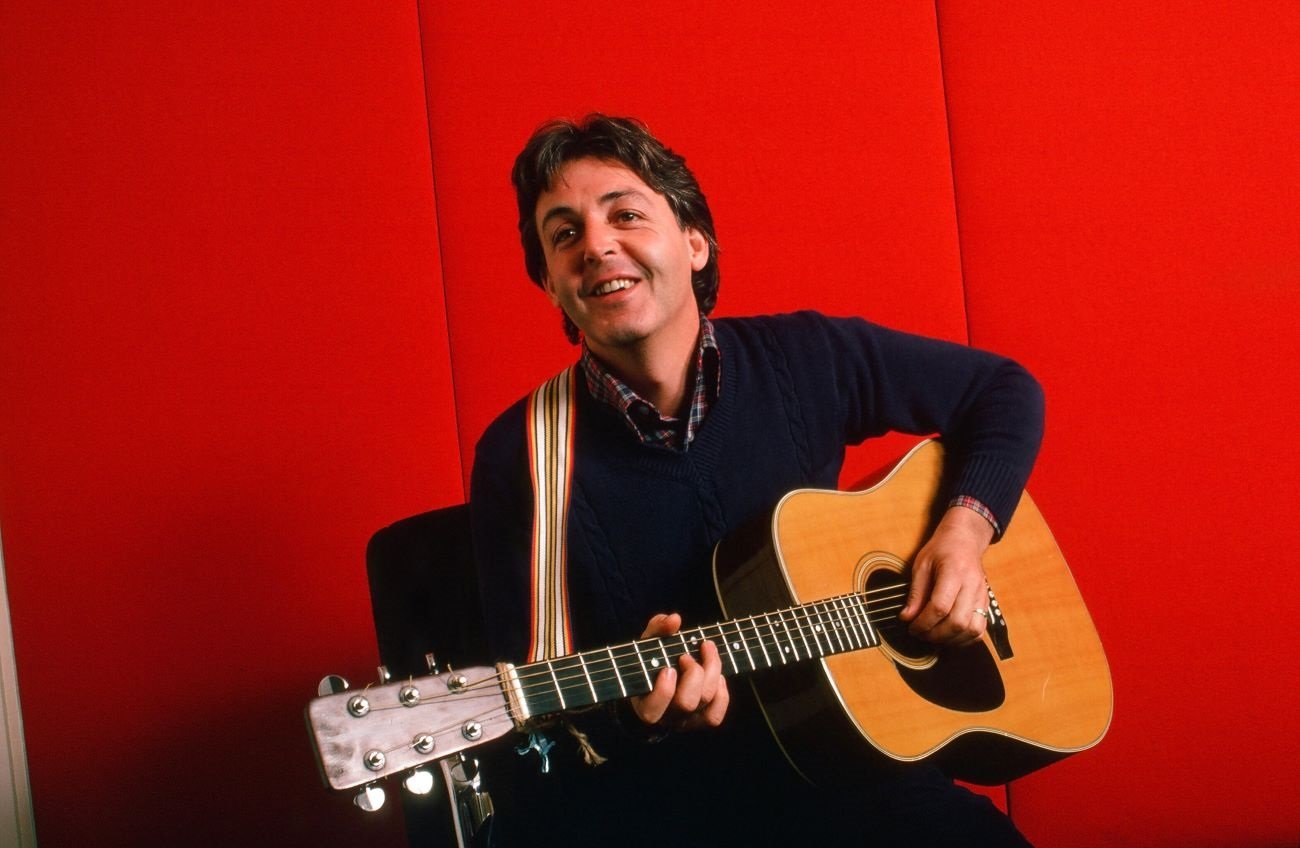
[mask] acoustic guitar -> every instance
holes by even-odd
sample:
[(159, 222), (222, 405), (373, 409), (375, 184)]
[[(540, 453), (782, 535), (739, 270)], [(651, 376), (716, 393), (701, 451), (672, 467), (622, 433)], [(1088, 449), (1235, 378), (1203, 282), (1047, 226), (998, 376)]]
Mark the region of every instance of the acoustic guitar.
[(715, 583), (727, 620), (660, 638), (639, 639), (542, 662), (462, 669), (317, 697), (305, 712), (324, 780), (337, 790), (366, 786), (395, 773), (421, 774), (423, 764), (438, 761), (446, 778), (467, 750), (561, 712), (646, 693), (658, 672), (709, 639), (718, 646), (726, 676), (763, 672), (751, 678), (770, 726), (792, 766), (813, 783), (832, 781), (853, 753), (884, 764), (935, 759), (951, 776), (976, 783), (999, 784), (1097, 744), (1108, 729), (1113, 706), (1109, 670), (1098, 636), (1059, 548), (1030, 497), (1024, 493), (1012, 525), (983, 558), (990, 585), (988, 632), (972, 646), (939, 652), (910, 636), (896, 618), (905, 603), (907, 566), (938, 520), (935, 503), (943, 487), (943, 450), (937, 441), (916, 446), (880, 483), (862, 492), (799, 490), (787, 494), (761, 522), (719, 544), (714, 557)]

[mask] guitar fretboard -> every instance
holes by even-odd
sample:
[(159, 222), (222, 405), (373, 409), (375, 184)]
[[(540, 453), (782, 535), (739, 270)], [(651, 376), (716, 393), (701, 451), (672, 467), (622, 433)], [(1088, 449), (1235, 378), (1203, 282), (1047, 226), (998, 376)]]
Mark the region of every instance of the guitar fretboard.
[[(659, 670), (676, 665), (678, 659), (688, 652), (697, 657), (703, 641), (712, 641), (718, 648), (725, 676), (732, 676), (880, 645), (876, 624), (883, 610), (864, 593), (851, 593), (781, 610), (682, 631), (671, 636), (649, 638), (517, 667), (521, 697), (530, 715), (538, 716), (644, 694), (651, 690)], [(901, 605), (897, 593), (886, 599), (890, 621)]]

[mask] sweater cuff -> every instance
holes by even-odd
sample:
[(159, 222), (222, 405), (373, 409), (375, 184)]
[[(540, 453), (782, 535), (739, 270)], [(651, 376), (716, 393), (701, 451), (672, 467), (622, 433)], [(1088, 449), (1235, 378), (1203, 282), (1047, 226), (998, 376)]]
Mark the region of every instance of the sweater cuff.
[(974, 511), (987, 521), (993, 529), (995, 539), (1002, 535), (1002, 528), (993, 513), (978, 499), (965, 495), (960, 495), (950, 500), (948, 507), (962, 507)]
[(974, 456), (967, 459), (951, 490), (954, 499), (967, 498), (980, 504), (991, 516), (991, 521), (995, 529), (995, 540), (1001, 537), (1009, 525), (1023, 492), (1028, 473), (1027, 469), (1023, 470), (1002, 460), (989, 457)]

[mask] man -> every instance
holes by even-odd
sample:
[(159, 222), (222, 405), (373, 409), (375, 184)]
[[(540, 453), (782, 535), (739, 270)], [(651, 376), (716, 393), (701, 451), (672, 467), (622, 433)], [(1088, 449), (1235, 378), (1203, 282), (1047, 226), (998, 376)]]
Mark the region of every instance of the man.
[[(633, 120), (597, 117), (542, 126), (519, 155), (513, 172), (527, 272), (561, 311), (569, 338), (580, 344), (566, 567), (575, 651), (720, 620), (709, 560), (715, 543), (795, 487), (834, 488), (846, 446), (890, 430), (943, 435), (957, 469), (941, 521), (911, 566), (909, 598), (901, 616), (913, 633), (938, 645), (955, 648), (981, 637), (987, 623), (982, 553), (1011, 518), (1041, 437), (1041, 393), (1031, 377), (1011, 361), (965, 347), (890, 331), (857, 319), (832, 319), (811, 313), (709, 322), (718, 289), (717, 241), (706, 201), (685, 163)], [(584, 765), (568, 732), (554, 730), (549, 774), (539, 776), (536, 758), (521, 759), (515, 794), (499, 808), (507, 844), (776, 844), (789, 838), (832, 844), (870, 844), (908, 837), (914, 844), (1025, 844), (1017, 831), (990, 805), (922, 766), (881, 774), (847, 763), (843, 786), (811, 788), (785, 764), (745, 683), (723, 679), (717, 646), (705, 642), (698, 655), (659, 672), (651, 692), (610, 710), (571, 717), (586, 744), (608, 759), (601, 766)], [(522, 400), (493, 422), (478, 445), (470, 494), (488, 637), (498, 658), (521, 662), (529, 650), (533, 498)]]

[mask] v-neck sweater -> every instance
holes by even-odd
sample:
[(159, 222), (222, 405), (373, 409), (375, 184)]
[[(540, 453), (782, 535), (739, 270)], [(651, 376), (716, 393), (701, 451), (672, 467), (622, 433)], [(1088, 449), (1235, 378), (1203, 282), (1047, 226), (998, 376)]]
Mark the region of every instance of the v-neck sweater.
[[(789, 490), (801, 487), (836, 488), (846, 446), (889, 431), (942, 436), (957, 470), (944, 497), (969, 496), (985, 504), (1005, 529), (1031, 469), (1042, 434), (1042, 394), (1035, 379), (1012, 360), (961, 345), (895, 331), (855, 318), (833, 318), (803, 311), (788, 315), (714, 321), (722, 362), (720, 393), (687, 450), (677, 451), (640, 444), (617, 413), (593, 399), (579, 380), (569, 523), (569, 586), (575, 649), (587, 649), (635, 637), (654, 613), (678, 611), (689, 625), (711, 623), (719, 615), (711, 577), (711, 550), (726, 534), (773, 505)], [(522, 661), (527, 650), (532, 500), (527, 464), (525, 401), (521, 399), (491, 424), (477, 445), (471, 487), (471, 509), (489, 645), (500, 660)]]

